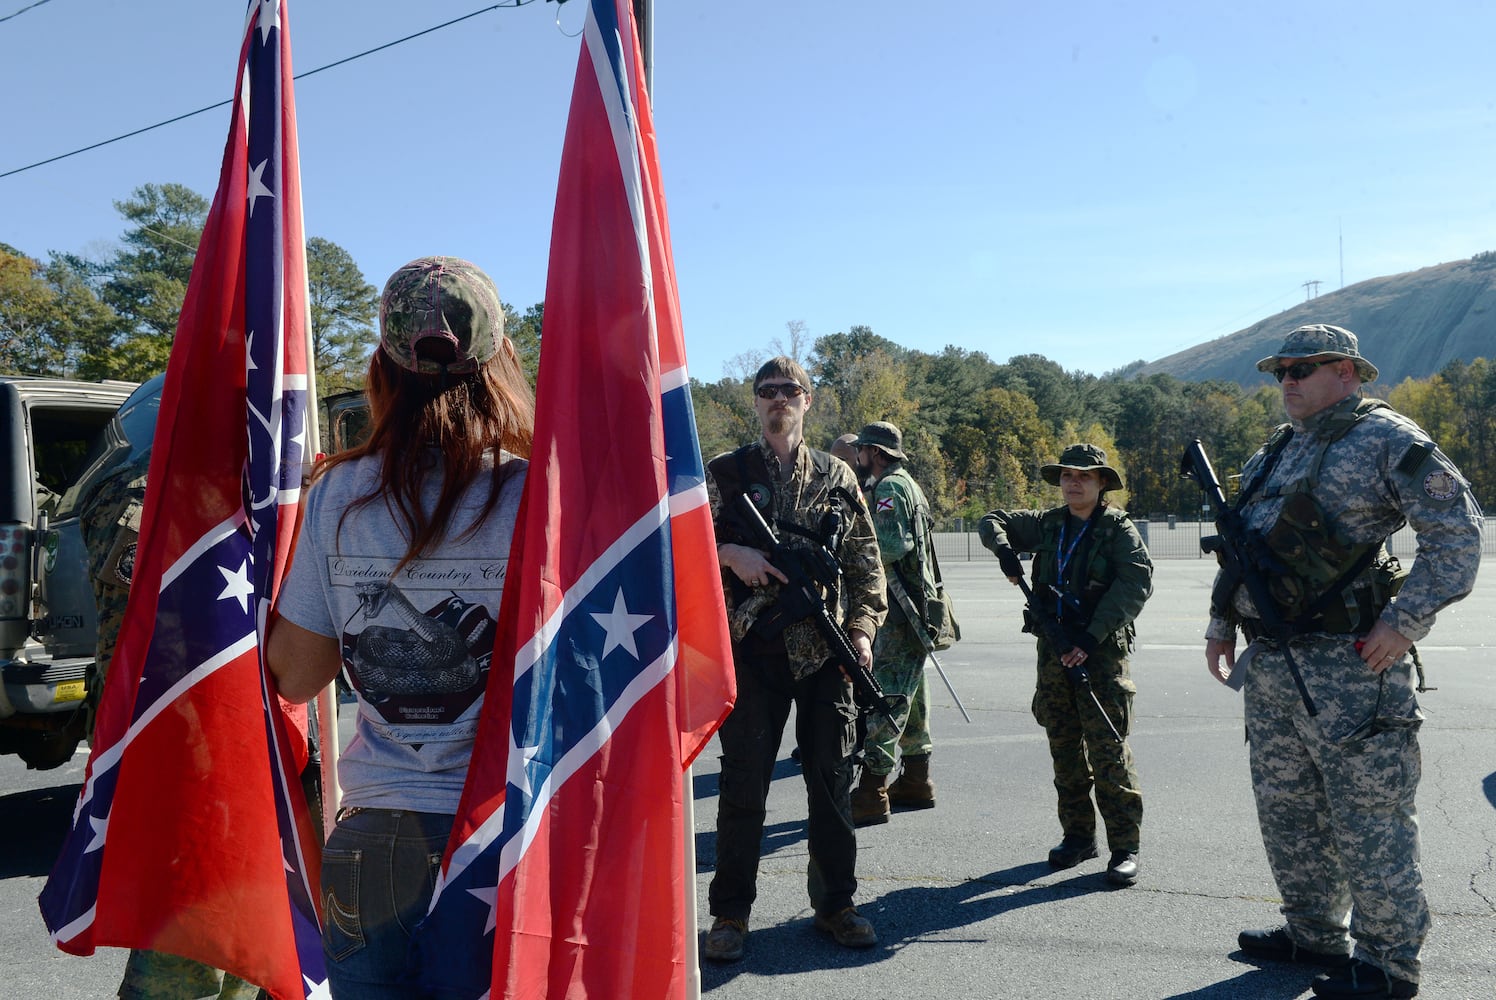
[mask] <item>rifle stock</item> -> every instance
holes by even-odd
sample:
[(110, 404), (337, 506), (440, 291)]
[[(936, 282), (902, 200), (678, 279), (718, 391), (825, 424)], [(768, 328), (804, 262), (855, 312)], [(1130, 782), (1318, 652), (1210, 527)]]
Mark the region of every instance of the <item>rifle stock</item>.
[(785, 622), (809, 620), (826, 642), (830, 653), (852, 681), (857, 702), (865, 708), (876, 711), (897, 729), (899, 725), (893, 712), (903, 709), (908, 700), (902, 695), (886, 695), (870, 670), (862, 665), (847, 633), (830, 615), (812, 573), (806, 566), (807, 557), (814, 558), (817, 554), (791, 548), (782, 544), (746, 494), (739, 494), (733, 502), (739, 507), (738, 513), (752, 535), (754, 543), (768, 553), (771, 564), (789, 579), (781, 588), (780, 605), (785, 612)]
[(1265, 634), (1276, 642), (1283, 653), (1292, 678), (1309, 715), (1317, 716), (1317, 709), (1304, 682), (1290, 646), (1292, 632), (1272, 594), (1254, 556), (1254, 548), (1261, 544), (1245, 527), (1238, 512), (1229, 506), (1223, 489), (1200, 440), (1196, 437), (1186, 448), (1181, 459), (1180, 477), (1195, 481), (1207, 495), (1217, 512), (1215, 520), (1216, 536), (1203, 537), (1200, 543), (1203, 552), (1216, 554), (1223, 572), (1212, 595), (1213, 612), (1223, 615), (1230, 607), (1231, 593), (1237, 585), (1244, 585), (1259, 615)]

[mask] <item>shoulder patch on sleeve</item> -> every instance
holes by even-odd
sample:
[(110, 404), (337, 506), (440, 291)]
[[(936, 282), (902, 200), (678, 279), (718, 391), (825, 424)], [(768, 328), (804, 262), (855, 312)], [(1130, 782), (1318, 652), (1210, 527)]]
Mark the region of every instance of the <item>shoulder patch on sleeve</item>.
[(1447, 505), (1458, 501), (1468, 488), (1468, 483), (1437, 446), (1429, 441), (1425, 440), (1412, 444), (1396, 465), (1395, 472), (1415, 493), (1413, 497), (1439, 505)]
[(1460, 494), (1461, 485), (1457, 477), (1447, 470), (1440, 468), (1428, 473), (1422, 480), (1422, 487), (1424, 492), (1430, 499), (1443, 502), (1452, 500)]

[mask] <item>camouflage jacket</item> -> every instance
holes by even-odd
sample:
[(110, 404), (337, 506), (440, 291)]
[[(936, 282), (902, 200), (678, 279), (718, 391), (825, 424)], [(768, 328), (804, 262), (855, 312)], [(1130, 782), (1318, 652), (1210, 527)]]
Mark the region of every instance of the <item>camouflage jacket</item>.
[[(893, 466), (869, 491), (870, 505), (884, 571), (891, 584), (897, 574), (916, 609), (923, 611), (924, 604), (938, 595), (929, 548), (933, 520), (928, 502), (920, 487), (900, 463)], [(889, 598), (889, 620), (904, 620), (905, 616), (894, 600)]]
[[(783, 469), (767, 440), (761, 437), (756, 444), (771, 482), (738, 484), (741, 490), (762, 499), (761, 512), (772, 527), (784, 522), (817, 532), (823, 515), (837, 506), (837, 494), (849, 500), (850, 513), (834, 553), (841, 570), (840, 605), (842, 626), (849, 631), (859, 629), (872, 638), (887, 614), (885, 579), (872, 520), (861, 496), (855, 477), (846, 464), (800, 444), (790, 466)], [(722, 569), (725, 602), (734, 641), (742, 640), (760, 613), (775, 603), (781, 586), (773, 580), (739, 598), (743, 590), (730, 569)], [(783, 634), (793, 674), (797, 679), (815, 672), (829, 659), (829, 648), (809, 621), (789, 625)], [(708, 469), (707, 486), (719, 544), (735, 540), (723, 507), (733, 496), (724, 496), (711, 466), (721, 467), (731, 454), (714, 459)], [(781, 541), (788, 546), (809, 545), (809, 540), (791, 532), (779, 531)]]
[(93, 719), (125, 614), (135, 563), (137, 540), (143, 506), (149, 450), (141, 460), (118, 469), (101, 481), (90, 496), (84, 499), (80, 512), (80, 529), (88, 557), (98, 621), (96, 652), (96, 678), (90, 689), (89, 735), (91, 739)]
[[(1308, 490), (1331, 521), (1338, 535), (1352, 544), (1381, 543), (1406, 523), (1412, 526), (1417, 536), (1416, 558), (1396, 598), (1381, 613), (1380, 619), (1413, 642), (1429, 634), (1438, 611), (1468, 594), (1473, 588), (1482, 550), (1482, 512), (1462, 474), (1416, 423), (1387, 406), (1370, 409), (1355, 420), (1360, 397), (1352, 396), (1303, 420), (1283, 427), (1243, 467), (1242, 481), (1253, 489), (1241, 513), (1247, 529), (1265, 534), (1276, 522), (1287, 497)], [(1231, 620), (1213, 613), (1206, 638), (1234, 639), (1236, 620), (1260, 617), (1242, 586), (1233, 595)], [(1253, 482), (1274, 451), (1281, 451), (1262, 484)]]
[[(1134, 622), (1152, 593), (1152, 563), (1140, 533), (1124, 510), (1111, 506), (1100, 507), (1084, 536), (1069, 543), (1067, 562), (1073, 562), (1074, 570), (1066, 572), (1062, 590), (1084, 610), (1086, 629), (1099, 643), (1110, 639), (1114, 656), (1128, 652)], [(1031, 574), (1036, 603), (1049, 613), (1055, 613), (1054, 587), (1059, 582), (1062, 538), (1069, 507), (1044, 510), (995, 510), (984, 516), (978, 524), (979, 539), (992, 552), (1005, 545), (1017, 552), (1034, 552)]]

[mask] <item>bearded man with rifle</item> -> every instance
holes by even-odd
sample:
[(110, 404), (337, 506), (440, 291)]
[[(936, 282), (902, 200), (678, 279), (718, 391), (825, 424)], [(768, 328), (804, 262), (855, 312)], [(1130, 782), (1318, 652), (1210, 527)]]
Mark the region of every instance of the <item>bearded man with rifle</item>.
[[(835, 612), (859, 669), (871, 672), (873, 638), (886, 615), (885, 583), (874, 528), (849, 466), (804, 444), (804, 420), (812, 401), (811, 381), (802, 366), (788, 357), (767, 360), (755, 375), (753, 404), (763, 434), (757, 441), (709, 462), (707, 484), (716, 528), (737, 681), (737, 703), (717, 734), (722, 748), (717, 827), (717, 864), (709, 890), (709, 909), (715, 919), (701, 950), (706, 959), (732, 962), (742, 957), (753, 903), (769, 786), (791, 705), (795, 708), (797, 741), (808, 802), (808, 887), (816, 927), (845, 947), (866, 948), (877, 944), (875, 928), (853, 906), (857, 844), (850, 799), (858, 711), (851, 672), (836, 658), (816, 614), (804, 616), (805, 574), (785, 572), (786, 555), (763, 534), (765, 524), (777, 531), (779, 546), (807, 550), (795, 570), (829, 559), (840, 572), (839, 586), (821, 588), (822, 616)], [(764, 522), (756, 525), (743, 508), (745, 501)]]

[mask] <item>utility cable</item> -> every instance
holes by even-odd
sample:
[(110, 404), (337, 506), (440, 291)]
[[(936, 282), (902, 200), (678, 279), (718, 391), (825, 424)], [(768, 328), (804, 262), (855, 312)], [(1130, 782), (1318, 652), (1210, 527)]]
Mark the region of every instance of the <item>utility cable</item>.
[(0, 17), (0, 23), (10, 20), (30, 10), (43, 5), (50, 0), (34, 0), (36, 1), (11, 13)]
[[(293, 79), (299, 80), (384, 50), (492, 11), (508, 7), (517, 8), (537, 1), (533, 0), (513, 0), (509, 3), (497, 3), (412, 34), (305, 72), (294, 75)], [(0, 179), (68, 158), (232, 104), (232, 99), (222, 101), (65, 153), (0, 173)], [(49, 0), (37, 0), (36, 6)]]

